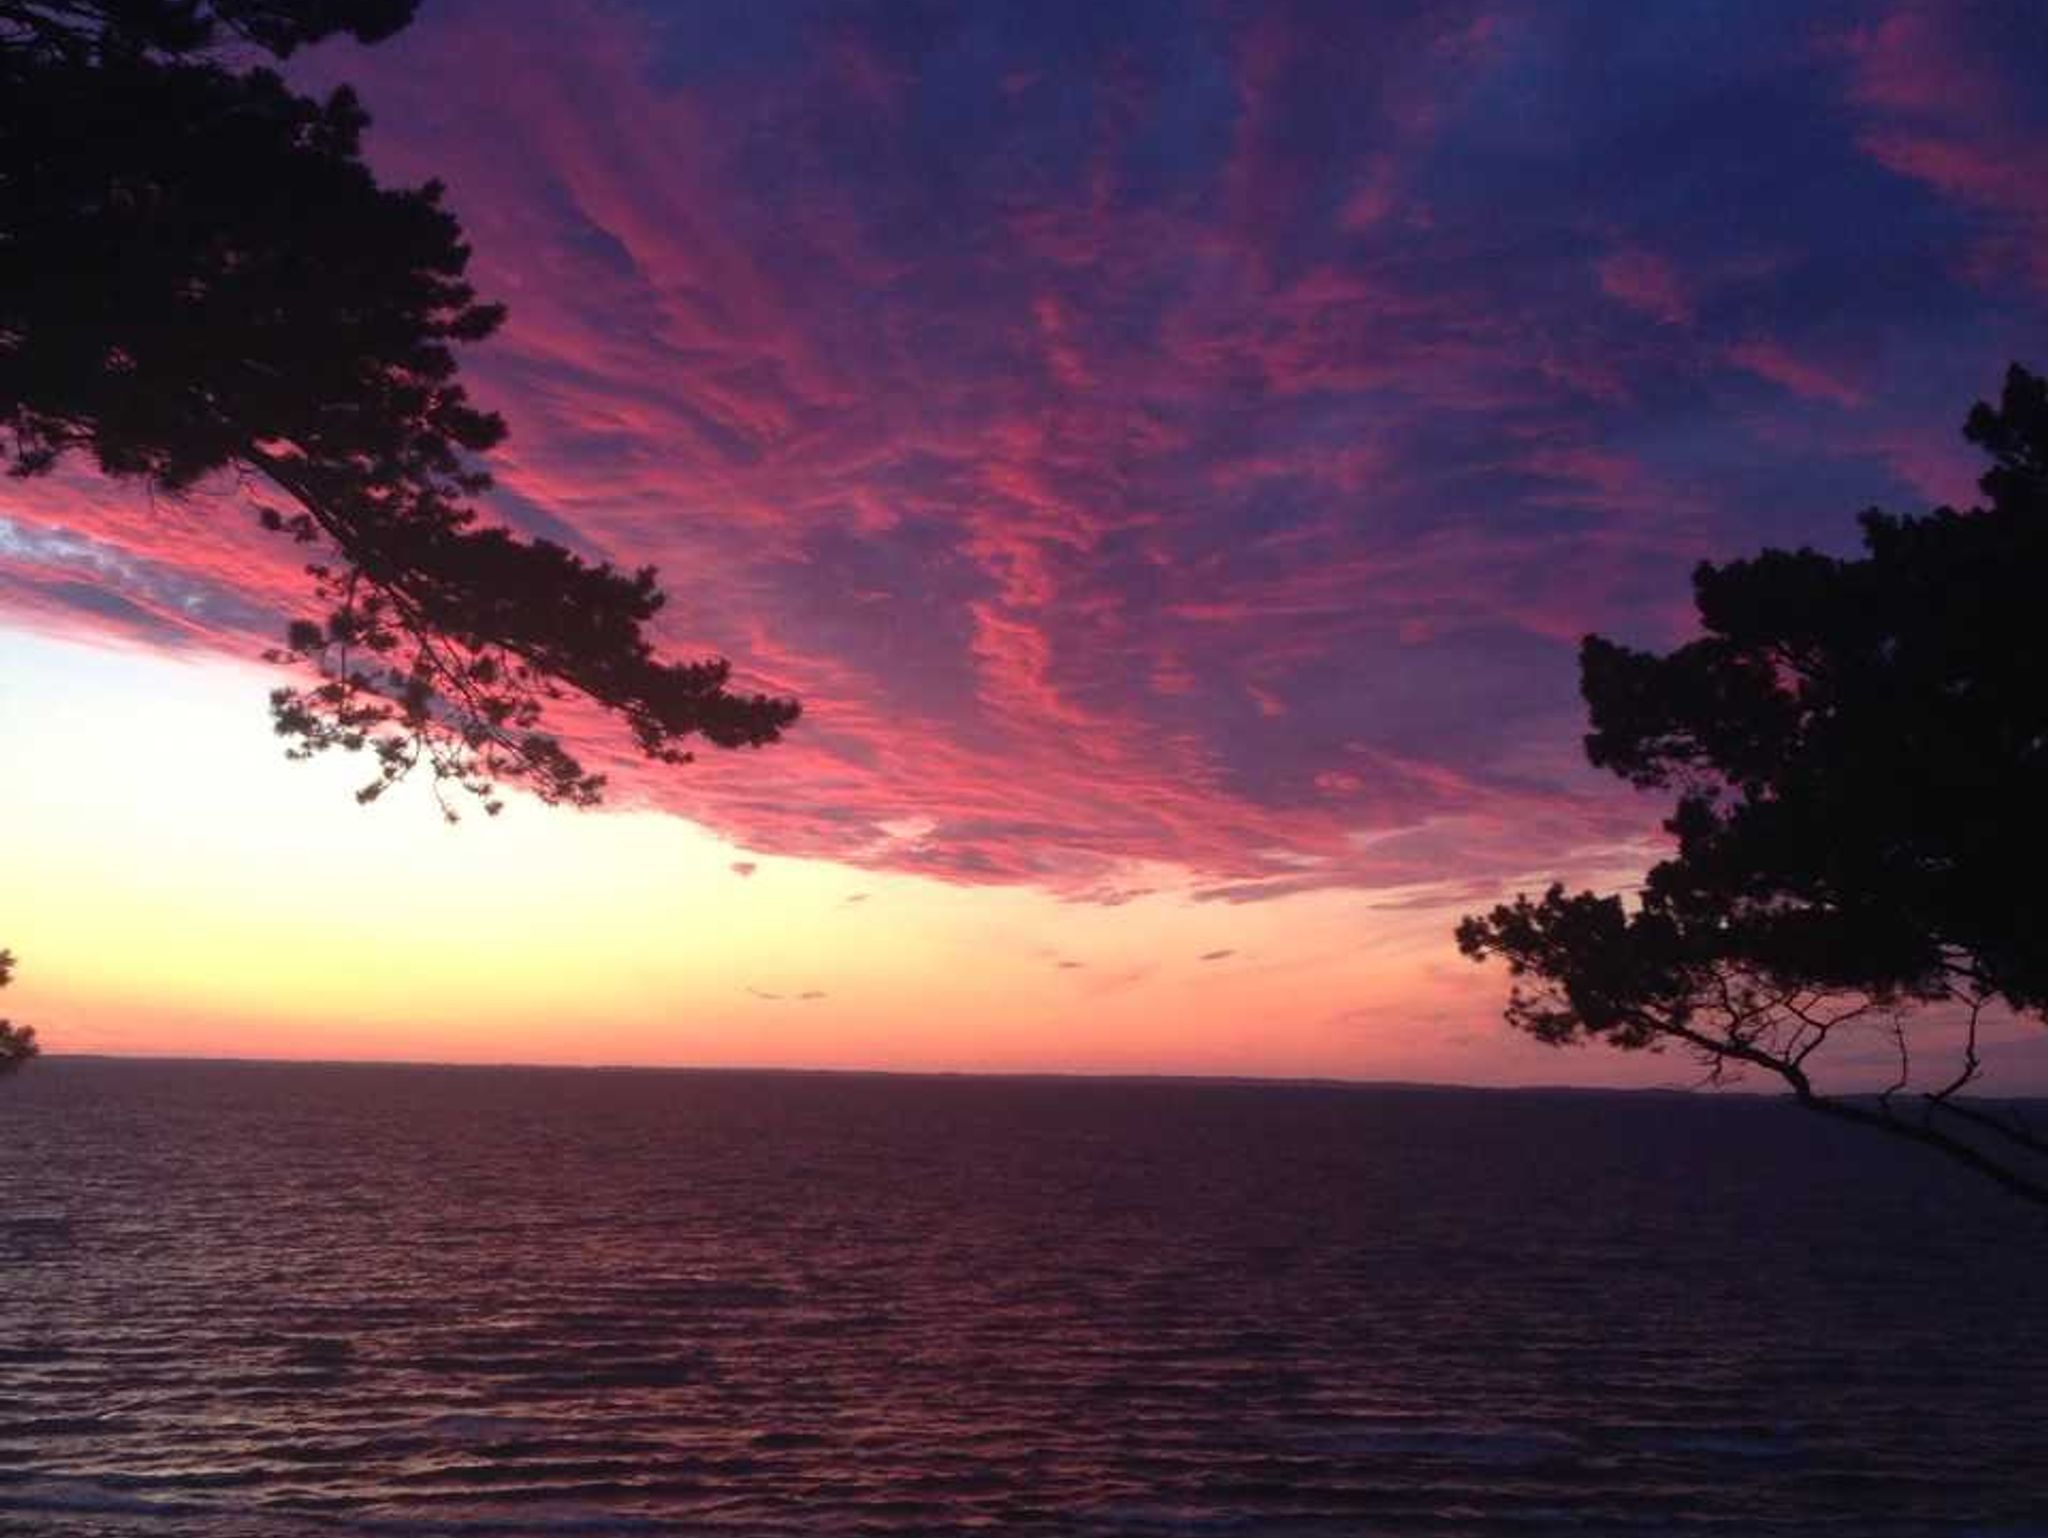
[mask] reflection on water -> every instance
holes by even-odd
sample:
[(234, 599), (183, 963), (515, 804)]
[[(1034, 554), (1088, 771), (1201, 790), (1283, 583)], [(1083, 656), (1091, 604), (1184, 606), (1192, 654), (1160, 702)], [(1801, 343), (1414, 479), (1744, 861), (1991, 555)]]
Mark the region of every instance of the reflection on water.
[(1767, 1103), (1643, 1097), (752, 1075), (53, 1062), (0, 1091), (11, 1169), (0, 1199), (0, 1530), (57, 1535), (772, 1533), (1319, 1534), (1765, 1531), (2048, 1533), (2048, 1232), (2037, 1216), (1914, 1155)]

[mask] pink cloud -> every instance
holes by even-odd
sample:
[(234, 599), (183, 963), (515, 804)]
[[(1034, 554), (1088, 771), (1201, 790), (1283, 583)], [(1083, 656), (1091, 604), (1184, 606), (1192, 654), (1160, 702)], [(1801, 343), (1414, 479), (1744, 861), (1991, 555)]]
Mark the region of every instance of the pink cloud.
[(2048, 291), (2048, 152), (2042, 148), (2048, 116), (2017, 84), (2009, 61), (1987, 42), (1970, 36), (1967, 7), (1919, 2), (1895, 5), (1875, 23), (1829, 40), (1849, 68), (1849, 99), (1865, 115), (1860, 143), (1882, 166), (1991, 217), (1965, 270), (1989, 280), (2015, 270)]
[(1871, 442), (1873, 449), (1927, 506), (1968, 506), (1976, 499), (1977, 481), (1984, 467), (1980, 456), (1953, 433), (1931, 431), (1921, 426), (1903, 426), (1878, 433)]
[(1863, 389), (1834, 367), (1797, 354), (1779, 342), (1761, 338), (1739, 342), (1728, 349), (1727, 355), (1734, 364), (1803, 398), (1849, 408), (1861, 406), (1866, 398)]
[[(559, 724), (613, 776), (617, 799), (694, 817), (748, 850), (1119, 900), (1172, 864), (1237, 900), (1326, 885), (1509, 880), (1653, 820), (1579, 767), (1571, 647), (1593, 627), (1664, 638), (1685, 624), (1685, 567), (1727, 547), (1725, 449), (1771, 443), (1715, 397), (1724, 361), (1812, 402), (1877, 402), (1886, 380), (1781, 339), (1752, 247), (1705, 251), (1646, 216), (1510, 202), (1537, 152), (1515, 136), (1506, 186), (1478, 185), (1499, 104), (1481, 90), (1540, 23), (1459, 6), (1203, 9), (1217, 48), (1213, 86), (1177, 100), (1142, 49), (1054, 68), (1003, 64), (955, 135), (934, 133), (927, 96), (951, 87), (881, 35), (815, 28), (774, 68), (696, 69), (636, 10), (432, 7), (403, 46), (341, 56), (378, 117), (372, 148), (394, 177), (442, 176), (474, 239), (479, 286), (510, 301), (512, 321), (474, 360), (477, 391), (512, 420), (493, 511), (620, 561), (657, 563), (673, 598), (661, 635), (679, 653), (728, 653), (747, 684), (801, 695), (806, 719), (786, 746), (665, 772), (635, 762), (596, 713), (571, 706)], [(17, 616), (253, 655), (305, 594), (295, 555), (227, 503), (168, 509), (84, 481), (17, 489), (38, 551), (0, 549), (0, 603)], [(1985, 207), (2019, 205), (2024, 188), (1942, 154), (1991, 142), (1876, 117), (1862, 125), (1907, 174)], [(1870, 44), (1886, 58), (1863, 110), (1909, 116), (1947, 110), (1898, 43)], [(1864, 435), (1833, 446), (1920, 486), (1949, 474), (1921, 446)], [(1726, 288), (1754, 335), (1706, 335)], [(1755, 419), (1827, 416), (1761, 389)], [(1452, 145), (1474, 186), (1441, 174)]]
[(1693, 300), (1670, 262), (1655, 253), (1631, 246), (1608, 254), (1598, 261), (1596, 269), (1602, 290), (1618, 302), (1661, 323), (1676, 326), (1692, 325), (1695, 315)]

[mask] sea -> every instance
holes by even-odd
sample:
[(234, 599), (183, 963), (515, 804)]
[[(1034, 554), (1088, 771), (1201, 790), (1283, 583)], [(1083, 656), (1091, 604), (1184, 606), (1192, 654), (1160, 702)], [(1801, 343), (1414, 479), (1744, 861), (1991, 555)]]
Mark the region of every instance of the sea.
[(1673, 1534), (2048, 1535), (2048, 1217), (1918, 1151), (1759, 1097), (1092, 1080), (56, 1060), (0, 1084), (0, 1532), (58, 1538), (354, 1538), (358, 1535), (1406, 1535)]

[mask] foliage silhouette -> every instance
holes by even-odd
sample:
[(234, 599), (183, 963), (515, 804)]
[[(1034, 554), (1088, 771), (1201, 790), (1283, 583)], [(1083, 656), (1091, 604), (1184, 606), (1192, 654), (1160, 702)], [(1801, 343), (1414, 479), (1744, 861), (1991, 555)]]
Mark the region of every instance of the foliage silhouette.
[[(35, 1030), (27, 1026), (15, 1026), (8, 1020), (0, 1019), (0, 1077), (13, 1072), (39, 1053)], [(11, 981), (15, 962), (12, 953), (0, 948), (0, 988), (4, 988)]]
[[(2013, 1111), (1961, 1095), (1984, 1071), (1980, 1025), (1988, 1009), (2042, 1017), (2048, 1004), (2048, 636), (2038, 612), (2048, 581), (2048, 382), (2014, 365), (1997, 408), (1976, 405), (1964, 433), (1993, 459), (1980, 484), (1988, 505), (1906, 518), (1866, 511), (1860, 558), (1777, 550), (1694, 574), (1702, 637), (1660, 657), (1588, 636), (1580, 652), (1589, 759), (1643, 788), (1675, 790), (1675, 855), (1650, 869), (1635, 903), (1557, 887), (1462, 921), (1456, 940), (1470, 958), (1503, 957), (1518, 980), (1506, 1012), (1510, 1024), (1549, 1044), (1601, 1041), (1624, 1050), (1686, 1049), (1717, 1079), (1752, 1068), (1778, 1075), (1802, 1105), (1924, 1144), (2029, 1200), (2048, 1205), (2048, 1142)], [(1843, 1098), (1815, 1087), (1824, 1047), (1880, 1032), (1898, 1069), (1883, 1095)], [(1936, 1018), (1955, 1034), (1934, 1081), (1922, 1062)]]
[(416, 0), (0, 0), (0, 86), (9, 102), (0, 136), (0, 450), (16, 477), (42, 475), (69, 453), (173, 496), (216, 473), (233, 472), (268, 498), (259, 522), (310, 549), (319, 617), (295, 621), (271, 660), (312, 664), (320, 681), (272, 694), (273, 723), (295, 758), (337, 749), (371, 752), (377, 769), (361, 800), (424, 766), (449, 817), (448, 787), (470, 791), (496, 812), (498, 782), (520, 782), (547, 802), (594, 803), (604, 784), (541, 728), (549, 702), (579, 694), (622, 719), (641, 754), (662, 763), (686, 762), (693, 737), (727, 748), (771, 744), (798, 716), (795, 702), (728, 691), (725, 661), (662, 662), (646, 631), (665, 601), (650, 567), (628, 573), (478, 522), (472, 499), (489, 484), (477, 458), (504, 437), (504, 423), (467, 400), (453, 348), (489, 336), (503, 316), (464, 280), (469, 251), (438, 187), (381, 188), (359, 154), (366, 114), (347, 88), (315, 101), (248, 61), (344, 33), (375, 43), (408, 23)]

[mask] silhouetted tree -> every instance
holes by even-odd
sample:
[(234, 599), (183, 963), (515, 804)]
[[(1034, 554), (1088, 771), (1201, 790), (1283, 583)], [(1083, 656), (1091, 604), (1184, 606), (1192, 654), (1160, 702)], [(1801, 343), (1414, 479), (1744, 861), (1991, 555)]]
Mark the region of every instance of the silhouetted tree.
[(272, 695), (273, 722), (297, 758), (336, 748), (372, 752), (378, 766), (362, 800), (422, 766), (442, 789), (459, 785), (497, 810), (496, 782), (520, 781), (546, 801), (594, 802), (603, 784), (540, 727), (548, 701), (580, 694), (622, 718), (642, 754), (681, 763), (692, 737), (728, 747), (770, 744), (798, 715), (794, 701), (728, 692), (725, 661), (662, 662), (645, 630), (664, 602), (651, 567), (628, 573), (478, 522), (472, 500), (488, 483), (477, 457), (503, 437), (503, 422), (468, 402), (452, 347), (487, 337), (503, 317), (464, 280), (469, 252), (437, 186), (382, 188), (359, 156), (365, 113), (347, 88), (315, 101), (249, 60), (345, 33), (373, 43), (406, 25), (415, 0), (0, 0), (0, 448), (15, 476), (39, 476), (70, 453), (174, 496), (216, 472), (238, 473), (266, 498), (262, 526), (312, 547), (318, 617), (295, 620), (274, 660), (312, 663), (320, 681)]
[[(14, 1071), (39, 1052), (34, 1027), (18, 1026), (0, 1018), (0, 1077)], [(0, 988), (4, 988), (12, 979), (14, 958), (11, 952), (0, 948)]]
[[(1592, 637), (1581, 645), (1582, 690), (1590, 709), (1589, 759), (1640, 787), (1675, 790), (1675, 855), (1650, 869), (1634, 902), (1556, 887), (1462, 922), (1456, 940), (1470, 958), (1503, 957), (1518, 981), (1506, 1014), (1511, 1024), (1552, 1045), (1594, 1040), (1627, 1050), (1682, 1047), (1715, 1078), (1753, 1068), (1778, 1075), (1803, 1105), (1925, 1144), (2026, 1198), (2048, 1205), (2048, 1142), (2015, 1112), (1962, 1094), (1983, 1072), (1979, 1024), (1987, 1010), (2048, 1013), (2048, 632), (2048, 383), (2015, 365), (1997, 408), (1977, 404), (1964, 432), (1993, 459), (1980, 484), (1987, 505), (1905, 518), (1867, 511), (1860, 558), (1777, 550), (1694, 574), (1702, 637), (1660, 656)], [(1823, 1048), (1880, 1031), (1898, 1070), (1882, 1095), (1843, 1098), (1815, 1087)], [(1954, 1034), (1935, 1075), (1915, 1059), (1936, 1020)]]

